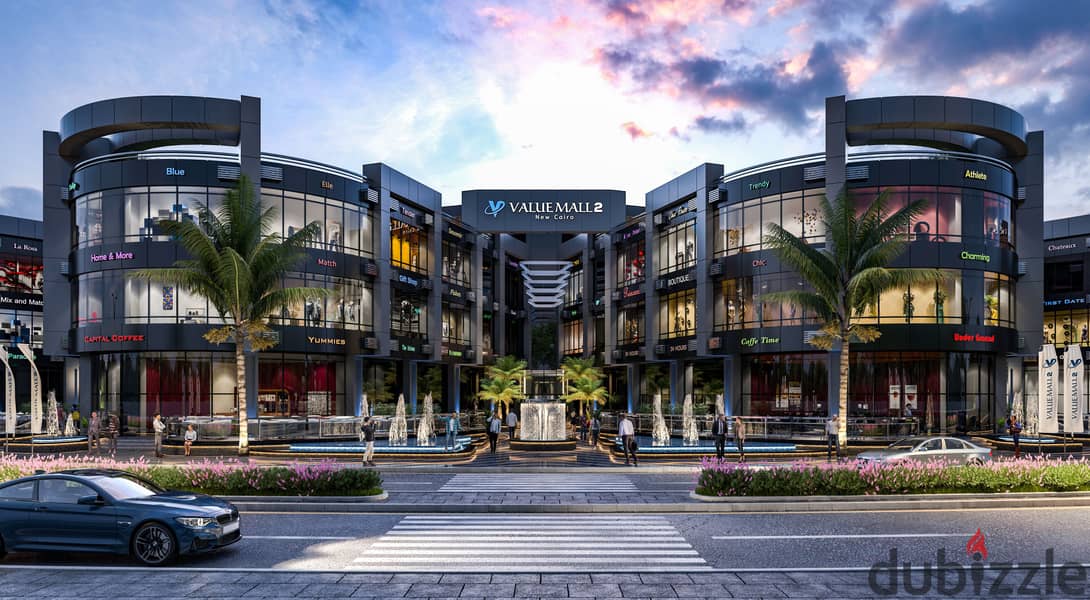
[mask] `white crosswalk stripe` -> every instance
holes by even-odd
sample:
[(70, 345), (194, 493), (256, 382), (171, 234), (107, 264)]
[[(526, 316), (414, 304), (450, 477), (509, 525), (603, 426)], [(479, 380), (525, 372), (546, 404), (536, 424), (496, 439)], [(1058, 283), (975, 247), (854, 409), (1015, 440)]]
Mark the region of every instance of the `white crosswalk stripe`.
[(461, 493), (591, 493), (636, 492), (637, 488), (627, 476), (619, 475), (573, 474), (545, 474), (518, 473), (514, 474), (456, 474), (440, 488), (438, 492)]
[(353, 562), (353, 569), (381, 571), (513, 572), (541, 571), (590, 572), (708, 570), (710, 566), (665, 517), (645, 515), (411, 515), (403, 517), (394, 527), (364, 550)]

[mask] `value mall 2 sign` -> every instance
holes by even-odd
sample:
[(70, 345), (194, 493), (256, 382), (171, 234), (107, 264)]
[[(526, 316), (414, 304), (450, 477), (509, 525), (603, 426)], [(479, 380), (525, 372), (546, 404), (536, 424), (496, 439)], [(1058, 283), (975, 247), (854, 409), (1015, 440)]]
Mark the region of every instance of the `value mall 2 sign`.
[(623, 192), (611, 190), (476, 190), (462, 193), (462, 214), (467, 223), (479, 230), (489, 232), (521, 233), (550, 232), (606, 232), (625, 221), (625, 197)]

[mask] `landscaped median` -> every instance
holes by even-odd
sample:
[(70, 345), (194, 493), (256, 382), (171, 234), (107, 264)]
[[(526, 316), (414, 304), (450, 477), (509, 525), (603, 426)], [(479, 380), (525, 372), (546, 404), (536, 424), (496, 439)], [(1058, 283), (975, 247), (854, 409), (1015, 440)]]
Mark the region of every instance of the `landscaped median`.
[(8, 456), (0, 458), (0, 482), (34, 474), (38, 470), (52, 472), (75, 469), (115, 469), (129, 472), (149, 480), (164, 488), (202, 493), (213, 495), (346, 497), (375, 496), (383, 494), (381, 476), (374, 470), (356, 468), (331, 461), (312, 463), (296, 463), (284, 466), (265, 466), (232, 460), (220, 461), (207, 460), (176, 466), (151, 464), (141, 460), (121, 461), (91, 457), (56, 456), (33, 458), (19, 458)]
[(906, 462), (891, 464), (855, 462), (826, 464), (816, 463), (798, 463), (761, 469), (752, 469), (737, 463), (705, 458), (702, 462), (695, 495), (703, 498), (782, 497), (898, 496), (924, 494), (975, 494), (1090, 491), (1090, 461), (1079, 459), (1052, 459), (1038, 458), (990, 461), (981, 465), (956, 465), (937, 463)]

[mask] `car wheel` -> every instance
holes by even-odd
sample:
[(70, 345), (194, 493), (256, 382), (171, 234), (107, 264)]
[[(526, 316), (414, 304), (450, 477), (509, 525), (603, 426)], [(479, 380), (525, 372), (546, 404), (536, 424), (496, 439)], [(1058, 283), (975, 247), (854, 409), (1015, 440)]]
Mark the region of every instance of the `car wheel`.
[(975, 467), (983, 465), (983, 461), (980, 458), (975, 457), (968, 459), (967, 464), (969, 466), (973, 466)]
[(133, 536), (132, 545), (132, 552), (135, 557), (146, 565), (162, 565), (172, 560), (177, 553), (177, 545), (173, 533), (164, 525), (152, 522), (141, 526)]

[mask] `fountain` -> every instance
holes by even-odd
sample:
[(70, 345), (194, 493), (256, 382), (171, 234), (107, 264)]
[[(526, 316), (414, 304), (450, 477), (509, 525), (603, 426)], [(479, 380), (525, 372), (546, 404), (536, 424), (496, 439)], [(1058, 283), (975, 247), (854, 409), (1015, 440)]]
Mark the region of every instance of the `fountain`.
[(654, 409), (653, 442), (653, 446), (670, 446), (670, 433), (666, 426), (662, 411), (662, 398), (661, 394), (654, 394)]
[(67, 416), (67, 417), (64, 429), (64, 437), (73, 437), (78, 435), (77, 426), (72, 415), (71, 411)]
[(371, 414), (368, 399), (368, 394), (364, 393), (361, 400), (361, 416), (368, 416)]
[(434, 445), (433, 432), (433, 421), (434, 417), (433, 412), (432, 395), (430, 392), (426, 394), (424, 402), (424, 414), (417, 427), (417, 447), (429, 447)]
[(723, 394), (716, 394), (715, 407), (716, 415), (717, 417), (720, 415), (725, 414), (724, 399)]
[(519, 439), (527, 441), (562, 441), (566, 439), (566, 404), (556, 402), (523, 402), (521, 406), (522, 416), (522, 424)]
[(51, 391), (48, 397), (48, 402), (46, 418), (46, 428), (45, 435), (48, 437), (60, 437), (58, 413), (58, 408), (55, 394)]
[(699, 444), (699, 434), (696, 422), (693, 416), (693, 402), (691, 394), (686, 394), (683, 406), (683, 437), (684, 445), (689, 446), (695, 446)]
[(388, 437), (390, 446), (406, 446), (408, 441), (405, 402), (403, 394), (399, 394), (395, 415), (390, 425)]

